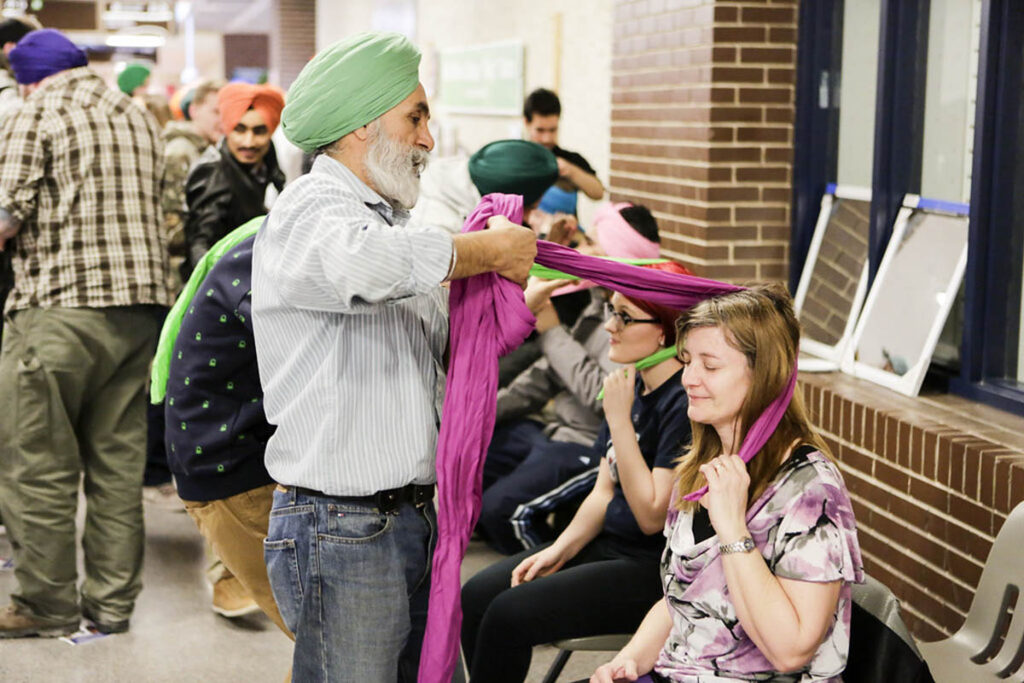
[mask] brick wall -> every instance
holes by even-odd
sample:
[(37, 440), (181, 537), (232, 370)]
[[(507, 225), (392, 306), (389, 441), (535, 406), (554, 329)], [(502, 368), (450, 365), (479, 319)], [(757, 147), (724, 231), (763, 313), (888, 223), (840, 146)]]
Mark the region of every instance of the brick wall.
[(610, 189), (613, 200), (646, 204), (656, 215), (662, 230), (664, 254), (684, 263), (703, 276), (730, 281), (786, 279), (790, 228), (789, 224), (797, 5), (796, 0), (616, 0), (612, 60), (612, 112)]
[(904, 617), (913, 634), (923, 640), (934, 640), (953, 633), (962, 625), (993, 541), (1011, 509), (1024, 500), (1024, 420), (953, 396), (939, 395), (908, 398), (840, 373), (801, 376), (801, 387), (812, 416), (835, 455), (852, 498), (866, 571), (890, 587), (902, 601)]

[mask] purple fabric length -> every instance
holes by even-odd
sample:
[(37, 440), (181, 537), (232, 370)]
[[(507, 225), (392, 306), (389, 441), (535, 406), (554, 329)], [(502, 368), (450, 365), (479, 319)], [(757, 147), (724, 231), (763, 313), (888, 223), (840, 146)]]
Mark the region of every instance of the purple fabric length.
[[(450, 361), (437, 456), (438, 492), (438, 543), (434, 554), (428, 618), (418, 678), (421, 683), (449, 683), (455, 667), (461, 626), (460, 589), (460, 566), (480, 509), (483, 461), (494, 429), (499, 357), (517, 347), (532, 331), (535, 319), (526, 306), (520, 287), (492, 272), (452, 282), (450, 296)], [(707, 279), (632, 266), (585, 255), (557, 244), (539, 241), (536, 263), (574, 275), (621, 293), (679, 309), (688, 308), (708, 298), (744, 288)], [(763, 447), (788, 405), (795, 386), (795, 371), (785, 392), (774, 401), (747, 434), (739, 454), (746, 462)], [(522, 221), (522, 198), (516, 195), (488, 194), (464, 223), (463, 233), (485, 229), (488, 217), (501, 214), (516, 224)], [(703, 496), (704, 489), (690, 496)]]

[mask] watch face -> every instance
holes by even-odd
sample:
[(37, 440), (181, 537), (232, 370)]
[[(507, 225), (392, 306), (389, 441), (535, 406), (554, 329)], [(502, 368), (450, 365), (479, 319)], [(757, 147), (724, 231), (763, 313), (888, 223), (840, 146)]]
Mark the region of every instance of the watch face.
[(755, 542), (749, 537), (745, 537), (747, 538), (742, 539), (742, 547), (744, 552), (749, 552), (755, 548)]

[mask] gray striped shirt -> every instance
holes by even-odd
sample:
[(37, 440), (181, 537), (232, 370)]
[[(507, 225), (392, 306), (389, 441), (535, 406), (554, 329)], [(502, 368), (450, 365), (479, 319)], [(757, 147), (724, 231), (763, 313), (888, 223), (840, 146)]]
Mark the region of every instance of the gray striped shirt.
[(340, 162), (323, 155), (316, 160), (310, 173), (294, 181), (280, 196), (254, 242), (252, 309), (257, 355), (267, 418), (278, 427), (266, 448), (265, 463), (270, 476), (282, 484), (309, 488), (333, 495), (363, 495), (411, 483), (434, 483), (439, 408), (436, 401), (448, 331), (446, 290), (439, 286), (448, 273), (453, 247), (451, 235), (437, 228), (406, 226), (407, 212), (395, 210)]

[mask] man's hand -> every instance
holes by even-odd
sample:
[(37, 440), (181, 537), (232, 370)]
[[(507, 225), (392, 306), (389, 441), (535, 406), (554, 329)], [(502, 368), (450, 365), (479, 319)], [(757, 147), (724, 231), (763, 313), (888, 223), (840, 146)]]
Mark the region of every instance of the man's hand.
[(537, 238), (534, 232), (527, 228), (513, 224), (505, 216), (493, 216), (488, 221), (488, 232), (498, 237), (496, 258), (494, 271), (503, 277), (525, 287), (532, 266), (537, 253)]
[(0, 209), (0, 251), (4, 251), (6, 242), (17, 234), (21, 226), (21, 222), (16, 219), (6, 210)]
[(547, 240), (565, 246), (569, 246), (575, 235), (578, 227), (578, 223), (576, 217), (572, 215), (563, 213), (558, 213), (553, 216), (547, 234)]
[(503, 216), (493, 216), (488, 221), (488, 229), (469, 233), (461, 233), (451, 237), (456, 251), (455, 267), (448, 279), (453, 280), (464, 278), (486, 272), (494, 272), (524, 287), (537, 252), (537, 238), (532, 230), (514, 224)]
[(556, 157), (559, 175), (561, 177), (567, 177), (571, 179), (571, 175), (574, 170), (579, 170), (579, 168), (570, 162), (560, 157)]

